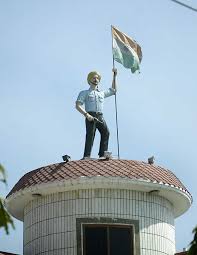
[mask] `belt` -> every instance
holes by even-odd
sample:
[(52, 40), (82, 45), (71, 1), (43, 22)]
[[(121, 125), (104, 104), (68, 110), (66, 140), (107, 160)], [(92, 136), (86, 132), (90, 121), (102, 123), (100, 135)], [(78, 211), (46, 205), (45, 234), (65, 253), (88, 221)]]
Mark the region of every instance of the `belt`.
[(101, 112), (88, 112), (89, 114), (94, 115), (103, 115), (103, 113)]

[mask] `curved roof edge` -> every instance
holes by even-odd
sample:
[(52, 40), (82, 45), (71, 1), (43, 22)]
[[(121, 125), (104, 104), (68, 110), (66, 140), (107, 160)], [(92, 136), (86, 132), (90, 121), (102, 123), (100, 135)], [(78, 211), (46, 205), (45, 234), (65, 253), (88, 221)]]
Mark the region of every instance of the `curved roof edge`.
[(162, 183), (152, 182), (145, 180), (133, 179), (122, 177), (113, 177), (95, 176), (93, 177), (80, 177), (76, 179), (63, 180), (50, 183), (46, 183), (40, 184), (20, 190), (14, 193), (5, 199), (5, 204), (7, 209), (13, 216), (19, 220), (23, 221), (24, 217), (24, 209), (28, 202), (36, 199), (33, 194), (39, 194), (43, 196), (54, 193), (75, 190), (84, 189), (107, 188), (124, 189), (145, 192), (149, 193), (153, 195), (158, 195), (163, 197), (170, 201), (173, 205), (174, 209), (174, 214), (175, 218), (183, 214), (188, 210), (192, 203), (192, 197), (189, 192), (174, 186)]

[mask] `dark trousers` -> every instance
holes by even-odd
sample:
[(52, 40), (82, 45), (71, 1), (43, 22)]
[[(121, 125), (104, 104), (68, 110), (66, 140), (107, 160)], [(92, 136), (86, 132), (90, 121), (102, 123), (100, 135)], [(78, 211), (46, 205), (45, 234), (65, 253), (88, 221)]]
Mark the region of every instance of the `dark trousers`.
[(92, 116), (98, 119), (100, 121), (88, 121), (86, 118), (86, 139), (85, 144), (84, 157), (90, 157), (93, 144), (95, 136), (96, 129), (98, 129), (100, 133), (101, 137), (100, 142), (100, 147), (98, 155), (101, 157), (104, 156), (104, 151), (107, 151), (108, 149), (109, 134), (110, 134), (106, 123), (103, 117), (103, 114), (99, 113), (91, 112), (88, 113), (92, 115)]

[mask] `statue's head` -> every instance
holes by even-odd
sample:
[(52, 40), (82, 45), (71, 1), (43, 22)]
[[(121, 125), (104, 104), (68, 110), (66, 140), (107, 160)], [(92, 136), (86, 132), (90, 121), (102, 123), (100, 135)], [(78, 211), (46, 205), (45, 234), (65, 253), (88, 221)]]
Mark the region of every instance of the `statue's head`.
[(88, 84), (91, 85), (97, 86), (99, 83), (101, 79), (101, 75), (96, 71), (93, 71), (89, 73), (87, 77)]

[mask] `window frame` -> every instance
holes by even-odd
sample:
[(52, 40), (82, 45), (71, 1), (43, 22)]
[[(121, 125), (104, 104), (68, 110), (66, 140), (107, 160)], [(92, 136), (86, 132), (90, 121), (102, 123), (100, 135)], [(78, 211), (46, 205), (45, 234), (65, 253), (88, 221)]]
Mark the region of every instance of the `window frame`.
[(116, 218), (106, 218), (100, 217), (102, 218), (97, 217), (99, 218), (77, 218), (76, 220), (77, 248), (77, 255), (85, 255), (84, 248), (85, 237), (84, 236), (85, 228), (86, 226), (93, 227), (106, 227), (110, 228), (111, 227), (130, 228), (132, 232), (131, 234), (132, 238), (133, 252), (134, 255), (140, 255), (140, 249), (139, 228), (139, 221), (137, 220), (122, 219)]

